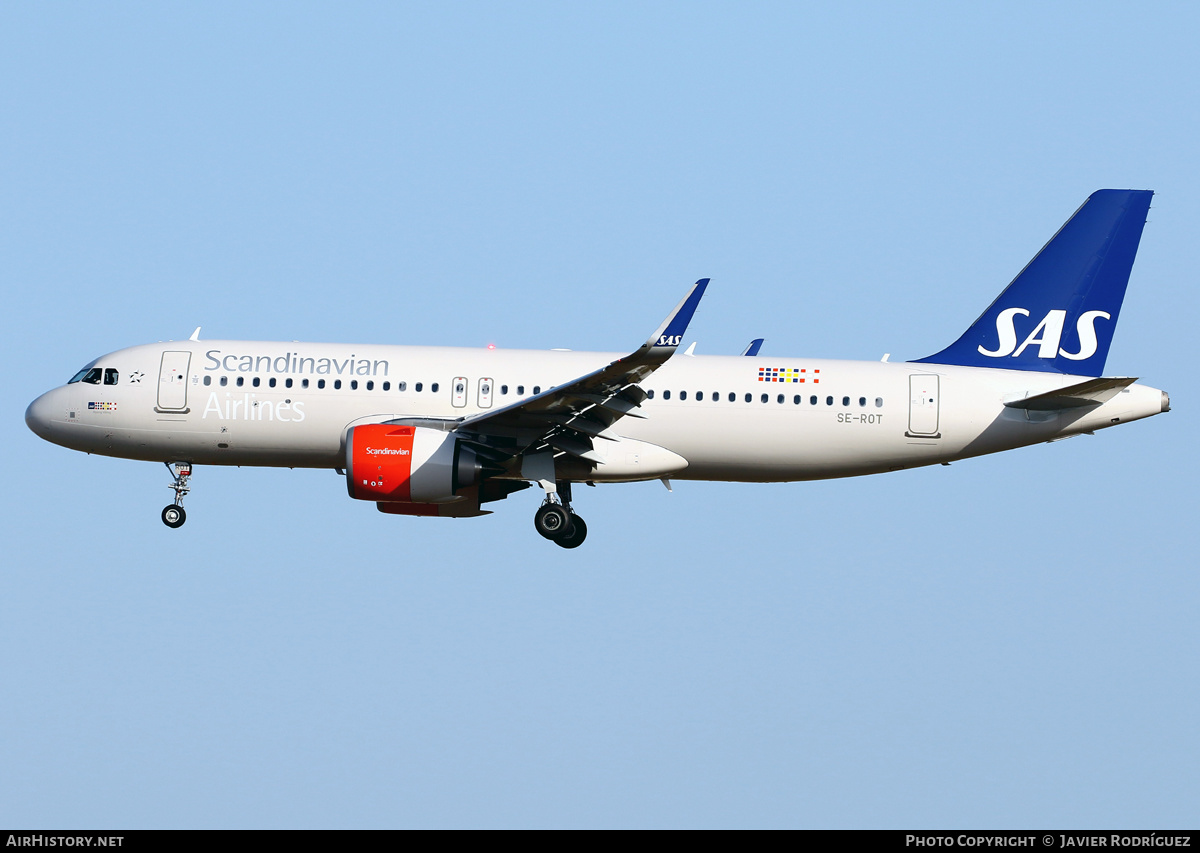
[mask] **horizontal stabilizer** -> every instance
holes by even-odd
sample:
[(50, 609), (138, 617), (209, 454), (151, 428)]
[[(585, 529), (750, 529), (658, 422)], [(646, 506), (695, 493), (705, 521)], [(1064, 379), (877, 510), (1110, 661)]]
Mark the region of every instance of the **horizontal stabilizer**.
[(1078, 384), (1004, 403), (1006, 407), (1037, 411), (1054, 411), (1101, 404), (1111, 399), (1123, 390), (1137, 381), (1136, 377), (1094, 378)]

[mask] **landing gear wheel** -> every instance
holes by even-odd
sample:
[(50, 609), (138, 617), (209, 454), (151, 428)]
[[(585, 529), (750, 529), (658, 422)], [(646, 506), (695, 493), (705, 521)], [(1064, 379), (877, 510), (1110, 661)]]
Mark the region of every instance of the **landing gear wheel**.
[(165, 507), (161, 514), (162, 521), (167, 526), (173, 529), (181, 527), (186, 519), (186, 514), (182, 504), (184, 498), (190, 490), (189, 482), (192, 471), (191, 462), (175, 462), (173, 472), (171, 462), (163, 462), (172, 476), (173, 482), (169, 487), (175, 492), (175, 499), (174, 503)]
[(558, 504), (548, 503), (541, 506), (535, 514), (535, 528), (540, 535), (552, 541), (557, 541), (568, 533), (571, 525), (571, 517), (565, 508)]
[(174, 529), (182, 526), (186, 519), (186, 515), (184, 507), (172, 504), (167, 506), (162, 510), (161, 517), (164, 524), (169, 527)]
[(556, 544), (563, 548), (570, 549), (575, 548), (582, 544), (587, 534), (587, 527), (582, 518), (577, 515), (571, 514), (571, 521), (566, 534), (555, 540)]

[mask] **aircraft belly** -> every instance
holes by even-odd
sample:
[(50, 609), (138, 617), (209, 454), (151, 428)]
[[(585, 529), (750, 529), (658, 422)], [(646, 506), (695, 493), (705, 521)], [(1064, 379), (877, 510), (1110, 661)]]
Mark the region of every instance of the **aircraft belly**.
[(850, 476), (890, 470), (913, 453), (900, 430), (888, 428), (889, 411), (869, 412), (871, 420), (862, 418), (863, 413), (820, 408), (762, 410), (757, 408), (742, 410), (697, 406), (656, 409), (652, 417), (623, 429), (627, 435), (665, 447), (688, 460), (688, 468), (675, 476), (680, 479), (762, 482), (790, 481)]

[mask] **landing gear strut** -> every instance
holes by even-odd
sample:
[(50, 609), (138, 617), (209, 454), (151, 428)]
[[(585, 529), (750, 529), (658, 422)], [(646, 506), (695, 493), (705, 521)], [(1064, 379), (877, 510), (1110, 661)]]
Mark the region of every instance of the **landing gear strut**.
[(161, 517), (164, 524), (172, 529), (181, 527), (186, 519), (186, 513), (182, 504), (183, 498), (190, 490), (188, 483), (192, 472), (191, 463), (176, 462), (172, 471), (171, 463), (164, 463), (173, 476), (173, 482), (169, 487), (175, 491), (175, 499), (173, 503), (167, 506), (162, 510)]
[(571, 496), (571, 483), (567, 481), (559, 481), (554, 490), (547, 486), (545, 500), (534, 515), (535, 528), (540, 535), (564, 548), (575, 548), (582, 544), (587, 534), (587, 528), (582, 518), (574, 513), (570, 506)]

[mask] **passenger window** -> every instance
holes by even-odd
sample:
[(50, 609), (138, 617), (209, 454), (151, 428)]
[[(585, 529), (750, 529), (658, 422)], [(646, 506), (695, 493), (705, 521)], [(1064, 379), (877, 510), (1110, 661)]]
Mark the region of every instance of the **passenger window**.
[(850, 404), (850, 397), (845, 395), (842, 399), (842, 405), (845, 406), (849, 406)]
[(228, 384), (228, 376), (221, 376), (219, 382), (219, 386), (226, 387)]
[(670, 400), (671, 398), (671, 394), (670, 390), (664, 390), (663, 395), (663, 399), (666, 400)]
[(340, 379), (334, 381), (334, 386), (333, 386), (335, 390), (340, 390), (342, 385), (342, 383)]
[(680, 392), (680, 400), (685, 401), (686, 401), (688, 397), (688, 392), (687, 394), (686, 390)]
[(508, 386), (506, 385), (502, 385), (500, 391), (501, 395), (507, 395), (508, 393)]
[(539, 386), (534, 386), (533, 389), (533, 395), (537, 395), (541, 393), (541, 387)]
[(206, 387), (207, 386), (211, 385), (211, 376), (206, 375), (203, 379), (203, 383)]
[(277, 381), (275, 377), (271, 377), (268, 381), (268, 385), (272, 388), (276, 387)]
[(416, 392), (421, 392), (423, 389), (423, 383), (419, 382), (417, 382), (414, 387)]
[(695, 395), (695, 399), (698, 401), (703, 401), (704, 397), (703, 392), (696, 392)]
[(810, 397), (810, 404), (813, 405), (817, 405), (818, 403), (818, 398), (815, 394)]
[(289, 389), (293, 387), (293, 380), (292, 378), (288, 378), (286, 379), (285, 380), (285, 387)]
[(793, 401), (795, 405), (800, 405), (802, 402), (802, 397), (799, 395), (795, 395)]
[(260, 387), (261, 383), (261, 378), (257, 376), (253, 378), (252, 383), (253, 387)]
[(735, 402), (736, 400), (736, 396), (735, 392), (729, 392), (728, 397), (728, 401), (731, 402)]
[(437, 393), (439, 388), (439, 384), (437, 383), (432, 383), (431, 388), (431, 393)]
[(382, 384), (382, 390), (386, 392), (390, 390), (390, 382), (385, 380)]
[(875, 406), (880, 409), (883, 405), (883, 398), (879, 397), (878, 396), (875, 400)]
[(784, 403), (785, 399), (785, 395), (781, 394), (780, 393), (777, 397), (777, 403), (782, 404)]
[(353, 390), (358, 390), (358, 381), (356, 380), (351, 380), (350, 383), (350, 389)]
[(746, 393), (745, 396), (745, 402), (749, 404), (752, 400), (752, 396), (750, 393)]
[(309, 388), (310, 380), (306, 378), (301, 380), (301, 386), (304, 390)]
[(366, 384), (366, 390), (370, 391), (374, 389), (374, 382), (369, 380)]
[(767, 403), (769, 399), (769, 395), (765, 393), (764, 393), (762, 394), (761, 395), (761, 403)]
[(400, 392), (406, 392), (407, 388), (407, 384), (404, 380), (397, 383), (397, 390)]
[(324, 389), (326, 386), (326, 380), (322, 379), (319, 379), (317, 385), (318, 389)]
[(243, 387), (244, 383), (244, 377), (240, 376), (238, 377), (237, 378), (236, 383), (237, 387)]
[(109, 368), (110, 369), (104, 369), (104, 374), (103, 385), (117, 385), (118, 383), (119, 375), (117, 370)]
[(718, 402), (720, 397), (719, 392), (712, 392), (712, 401), (714, 402)]
[(864, 397), (860, 397), (859, 399), (859, 403), (860, 407), (865, 407), (867, 403), (867, 399)]
[(647, 399), (653, 399), (655, 395), (655, 391), (654, 390), (650, 390), (648, 391), (647, 392)]
[(522, 385), (518, 385), (517, 388), (517, 395), (522, 396), (523, 396), (525, 392), (524, 390), (524, 386)]
[(831, 396), (827, 396), (826, 401), (827, 406), (832, 406), (834, 403), (834, 398)]

